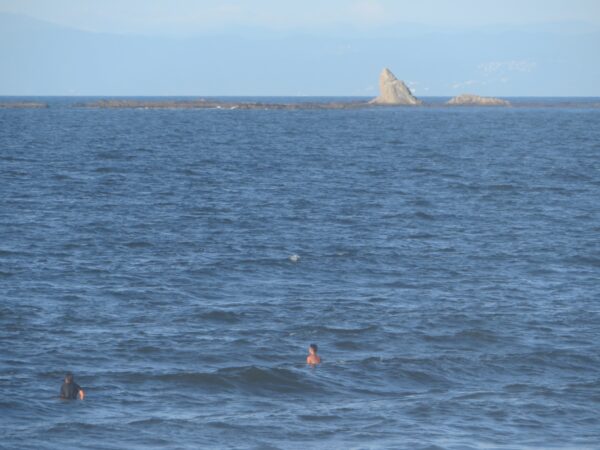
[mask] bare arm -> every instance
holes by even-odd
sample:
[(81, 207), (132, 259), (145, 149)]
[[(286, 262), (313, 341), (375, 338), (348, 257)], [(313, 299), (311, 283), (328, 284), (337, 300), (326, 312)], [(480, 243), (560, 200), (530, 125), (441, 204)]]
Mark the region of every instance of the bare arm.
[(80, 389), (79, 392), (79, 396), (80, 400), (84, 400), (86, 394), (85, 393), (83, 389)]

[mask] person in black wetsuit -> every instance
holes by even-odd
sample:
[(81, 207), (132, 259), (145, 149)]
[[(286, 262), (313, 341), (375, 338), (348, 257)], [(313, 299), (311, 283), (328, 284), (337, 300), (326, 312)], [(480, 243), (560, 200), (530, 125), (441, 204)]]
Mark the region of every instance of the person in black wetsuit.
[(76, 383), (74, 381), (72, 373), (67, 373), (64, 379), (64, 383), (61, 387), (60, 394), (60, 399), (76, 399), (79, 397), (82, 401), (85, 397), (85, 393), (83, 389)]

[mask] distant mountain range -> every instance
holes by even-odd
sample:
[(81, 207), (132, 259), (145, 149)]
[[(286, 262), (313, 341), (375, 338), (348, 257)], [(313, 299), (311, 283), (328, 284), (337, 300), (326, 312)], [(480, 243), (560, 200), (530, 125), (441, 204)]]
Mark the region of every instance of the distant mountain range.
[(202, 34), (186, 37), (148, 36), (97, 33), (67, 28), (20, 15), (0, 14), (0, 95), (287, 95), (376, 96), (377, 80), (382, 67), (389, 67), (419, 96), (447, 95), (452, 96), (465, 92), (499, 96), (600, 96), (600, 30), (588, 25), (573, 23), (543, 25), (532, 27), (488, 27), (459, 31), (406, 24), (370, 32), (342, 29), (333, 30), (329, 33), (272, 32), (259, 29), (232, 29), (222, 34)]

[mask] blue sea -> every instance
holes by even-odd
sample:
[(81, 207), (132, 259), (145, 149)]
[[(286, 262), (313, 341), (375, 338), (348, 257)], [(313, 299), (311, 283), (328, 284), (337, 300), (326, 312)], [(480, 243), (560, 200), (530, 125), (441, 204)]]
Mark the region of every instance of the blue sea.
[[(461, 449), (600, 449), (600, 109), (583, 103), (543, 104), (510, 108), (413, 107), (286, 111), (101, 109), (73, 107), (80, 99), (52, 99), (48, 109), (0, 109), (0, 448), (5, 449)], [(82, 402), (57, 399), (65, 372), (71, 371), (88, 396)], [(314, 369), (305, 365), (307, 346), (316, 343), (324, 363)]]

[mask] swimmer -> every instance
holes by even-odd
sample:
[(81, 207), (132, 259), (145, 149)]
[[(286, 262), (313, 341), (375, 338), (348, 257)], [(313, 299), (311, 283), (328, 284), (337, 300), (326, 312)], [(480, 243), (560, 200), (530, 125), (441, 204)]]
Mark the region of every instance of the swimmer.
[(78, 384), (74, 382), (73, 376), (71, 373), (67, 373), (64, 379), (64, 383), (61, 387), (60, 394), (60, 399), (76, 399), (78, 396), (82, 401), (85, 397), (85, 392)]
[(318, 348), (316, 344), (310, 344), (309, 349), (309, 354), (306, 359), (307, 364), (314, 366), (321, 363), (321, 358), (317, 354)]

